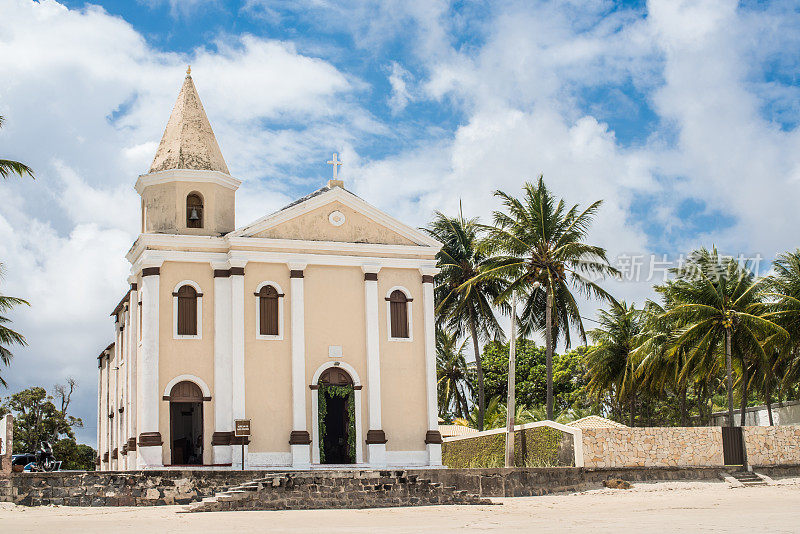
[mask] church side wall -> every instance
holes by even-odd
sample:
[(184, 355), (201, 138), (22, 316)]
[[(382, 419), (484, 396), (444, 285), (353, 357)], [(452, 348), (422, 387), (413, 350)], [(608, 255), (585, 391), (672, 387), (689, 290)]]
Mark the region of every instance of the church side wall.
[[(345, 362), (354, 368), (363, 385), (361, 419), (362, 423), (360, 448), (365, 451), (364, 437), (368, 429), (368, 408), (369, 384), (367, 380), (366, 353), (366, 330), (364, 274), (360, 267), (315, 266), (307, 266), (304, 273), (306, 356), (306, 383), (310, 385), (316, 370), (325, 363), (336, 360)], [(312, 420), (312, 395), (318, 392), (306, 389), (307, 422), (309, 433), (317, 422)], [(342, 347), (342, 358), (329, 358), (329, 349), (330, 345)]]
[[(214, 429), (214, 359), (214, 300), (213, 271), (208, 263), (187, 263), (165, 262), (160, 270), (159, 330), (159, 425), (163, 441), (162, 452), (163, 461), (165, 465), (171, 464), (170, 412), (169, 402), (161, 399), (166, 387), (173, 378), (180, 375), (188, 374), (196, 376), (203, 380), (211, 390), (212, 401), (203, 403), (204, 446), (203, 451), (203, 463), (208, 464), (212, 463), (211, 449), (211, 440)], [(176, 285), (183, 280), (192, 280), (200, 286), (202, 294), (202, 339), (173, 339), (173, 298), (172, 293)]]
[[(251, 421), (251, 439), (248, 451), (252, 454), (265, 453), (282, 453), (288, 455), (290, 450), (288, 439), (292, 429), (291, 382), (291, 309), (289, 269), (285, 264), (251, 263), (246, 265), (244, 286), (245, 294), (244, 302), (245, 336), (245, 364), (246, 412)], [(261, 283), (267, 281), (275, 282), (283, 293), (283, 340), (257, 339), (257, 313), (258, 299), (254, 294)], [(257, 464), (279, 463), (281, 458), (265, 457), (259, 460), (257, 456), (250, 462)], [(287, 456), (283, 461), (291, 461)]]
[[(388, 460), (392, 462), (391, 451), (425, 451), (424, 439), (427, 429), (427, 397), (425, 377), (424, 314), (421, 275), (418, 269), (382, 268), (378, 276), (379, 320), (380, 330), (382, 423), (387, 439)], [(394, 286), (402, 286), (411, 293), (412, 341), (390, 341), (385, 298)]]

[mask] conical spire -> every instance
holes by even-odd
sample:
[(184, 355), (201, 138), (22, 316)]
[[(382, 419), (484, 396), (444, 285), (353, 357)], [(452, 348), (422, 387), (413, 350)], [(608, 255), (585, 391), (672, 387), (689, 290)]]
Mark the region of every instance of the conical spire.
[(215, 170), (229, 175), (229, 172), (191, 77), (189, 68), (187, 74), (169, 119), (149, 172), (154, 172), (173, 169)]

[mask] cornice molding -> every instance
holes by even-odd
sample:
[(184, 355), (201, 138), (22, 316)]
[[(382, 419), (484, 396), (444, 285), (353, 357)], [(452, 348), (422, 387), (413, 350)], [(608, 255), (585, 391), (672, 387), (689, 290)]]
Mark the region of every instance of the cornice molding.
[(146, 187), (167, 183), (176, 182), (212, 183), (225, 187), (234, 191), (241, 185), (241, 181), (229, 175), (219, 171), (209, 170), (183, 169), (171, 169), (162, 171), (140, 175), (137, 180), (135, 186), (136, 191), (141, 195)]

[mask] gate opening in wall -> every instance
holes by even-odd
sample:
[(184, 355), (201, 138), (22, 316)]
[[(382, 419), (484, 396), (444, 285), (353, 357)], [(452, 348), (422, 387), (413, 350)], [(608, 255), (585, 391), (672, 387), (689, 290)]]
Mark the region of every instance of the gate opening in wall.
[(738, 427), (722, 426), (723, 450), (724, 464), (727, 466), (744, 466), (744, 446), (742, 428)]

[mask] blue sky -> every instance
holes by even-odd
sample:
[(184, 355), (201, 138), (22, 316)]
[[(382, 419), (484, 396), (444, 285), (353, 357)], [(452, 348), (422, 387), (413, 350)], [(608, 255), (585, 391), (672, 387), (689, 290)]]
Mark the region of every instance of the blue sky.
[[(15, 324), (31, 341), (5, 373), (12, 391), (35, 384), (49, 386), (71, 375), (79, 379), (75, 410), (88, 422), (80, 438), (94, 441), (95, 356), (112, 338), (109, 313), (125, 290), (129, 268), (123, 256), (137, 235), (139, 201), (132, 184), (149, 166), (188, 64), (231, 172), (244, 182), (236, 196), (239, 227), (322, 185), (331, 172), (325, 163), (336, 150), (345, 162), (341, 174), (350, 190), (409, 224), (424, 226), (435, 209), (453, 213), (461, 200), (467, 214), (488, 218), (497, 205), (493, 190), (515, 191), (541, 173), (558, 195), (579, 204), (605, 199), (590, 236), (614, 258), (667, 254), (674, 259), (696, 247), (717, 245), (725, 254), (771, 257), (798, 246), (800, 167), (800, 10), (792, 1), (654, 0), (647, 2), (576, 1), (318, 0), (149, 0), (108, 2), (0, 0), (0, 113), (7, 121), (0, 133), (0, 154), (30, 163), (38, 180), (0, 183), (0, 259), (7, 269), (0, 291), (29, 298), (32, 308), (15, 313)], [(639, 303), (652, 295), (652, 279), (606, 282), (615, 296)], [(592, 316), (598, 304), (586, 301), (583, 315)]]

